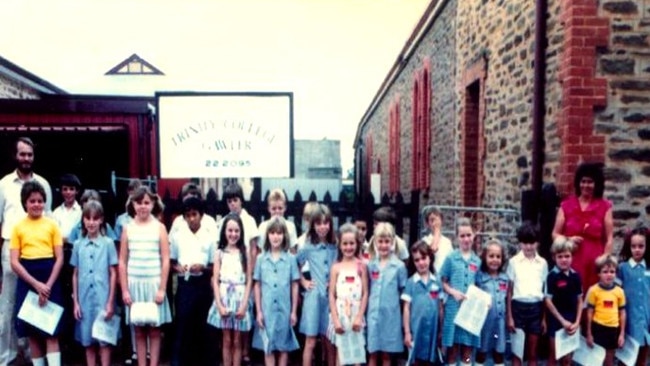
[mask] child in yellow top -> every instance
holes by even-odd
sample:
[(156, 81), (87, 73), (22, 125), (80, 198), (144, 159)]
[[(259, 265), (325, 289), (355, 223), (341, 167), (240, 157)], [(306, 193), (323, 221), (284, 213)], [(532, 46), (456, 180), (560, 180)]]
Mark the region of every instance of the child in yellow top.
[[(57, 224), (54, 220), (43, 216), (43, 212), (47, 198), (44, 187), (36, 181), (25, 182), (21, 190), (21, 202), (28, 215), (14, 227), (10, 244), (10, 261), (12, 269), (16, 274), (18, 278), (16, 289), (16, 313), (20, 309), (29, 291), (35, 292), (39, 299), (39, 305), (44, 306), (49, 300), (61, 306), (63, 297), (58, 279), (63, 263), (62, 237)], [(44, 366), (47, 358), (47, 364), (53, 366), (59, 366), (61, 362), (59, 346), (57, 337), (60, 329), (60, 321), (53, 334), (49, 334), (19, 319), (16, 319), (16, 332), (19, 337), (28, 337), (33, 366)], [(45, 343), (45, 350), (41, 347)]]
[(606, 354), (604, 366), (613, 366), (615, 350), (623, 346), (625, 338), (626, 313), (625, 308), (626, 301), (623, 289), (614, 282), (618, 264), (616, 258), (607, 253), (598, 257), (595, 262), (598, 273), (599, 282), (589, 288), (587, 298), (587, 311), (586, 342), (592, 348), (594, 343), (605, 348)]

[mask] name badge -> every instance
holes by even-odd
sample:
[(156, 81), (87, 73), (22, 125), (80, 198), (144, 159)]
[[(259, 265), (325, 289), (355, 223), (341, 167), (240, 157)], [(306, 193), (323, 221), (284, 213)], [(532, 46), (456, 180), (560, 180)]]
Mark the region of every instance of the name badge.
[(477, 271), (477, 267), (476, 264), (472, 263), (470, 264), (469, 265), (469, 269), (471, 272), (475, 272)]
[(562, 288), (567, 286), (567, 281), (565, 280), (561, 280), (557, 282), (557, 287)]
[(605, 308), (613, 308), (614, 306), (614, 302), (610, 300), (607, 300), (603, 302), (603, 304)]
[(354, 283), (355, 277), (353, 276), (346, 276), (345, 278), (345, 282), (348, 283)]
[(374, 280), (378, 280), (379, 278), (379, 271), (371, 271), (371, 278)]
[(438, 291), (431, 290), (429, 293), (430, 294), (430, 298), (433, 299), (437, 299), (438, 297)]
[(499, 285), (499, 290), (502, 291), (507, 291), (507, 283), (503, 282), (500, 282)]

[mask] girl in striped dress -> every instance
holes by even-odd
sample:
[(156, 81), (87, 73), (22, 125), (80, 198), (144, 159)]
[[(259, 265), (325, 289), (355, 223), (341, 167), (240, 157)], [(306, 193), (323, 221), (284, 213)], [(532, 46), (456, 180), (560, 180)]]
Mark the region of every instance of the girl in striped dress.
[[(127, 203), (127, 211), (133, 219), (123, 229), (120, 242), (119, 265), (119, 271), (123, 302), (126, 307), (126, 322), (134, 325), (135, 331), (137, 360), (139, 366), (147, 366), (147, 342), (150, 346), (150, 365), (155, 366), (159, 364), (161, 337), (160, 325), (171, 321), (171, 314), (169, 305), (166, 295), (166, 287), (170, 264), (168, 236), (164, 225), (154, 217), (162, 211), (162, 205), (157, 194), (152, 193), (148, 187), (142, 186), (134, 191)], [(157, 317), (155, 321), (140, 322), (135, 315), (131, 313), (133, 304), (154, 303), (157, 309)]]
[(222, 353), (224, 366), (240, 365), (242, 358), (242, 333), (250, 330), (252, 325), (250, 312), (248, 307), (252, 281), (251, 271), (247, 263), (247, 253), (244, 241), (244, 231), (242, 222), (238, 215), (230, 214), (225, 217), (222, 227), (213, 269), (213, 288), (215, 300), (208, 314), (208, 323), (222, 330)]
[(460, 353), (461, 366), (471, 366), (471, 357), (473, 349), (479, 346), (479, 338), (460, 327), (455, 325), (454, 320), (468, 288), (475, 283), (475, 279), (481, 263), (480, 258), (473, 252), (474, 233), (468, 218), (461, 218), (457, 220), (456, 229), (458, 248), (448, 255), (441, 269), (440, 276), (442, 280), (444, 290), (448, 295), (445, 305), (442, 333), (442, 346), (447, 348), (447, 361), (449, 365), (455, 365)]

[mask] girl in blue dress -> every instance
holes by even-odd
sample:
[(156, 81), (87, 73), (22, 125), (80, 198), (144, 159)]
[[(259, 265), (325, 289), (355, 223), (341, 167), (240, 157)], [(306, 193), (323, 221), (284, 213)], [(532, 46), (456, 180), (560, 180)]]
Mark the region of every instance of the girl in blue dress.
[(275, 366), (277, 354), (277, 365), (284, 366), (288, 365), (288, 353), (299, 348), (298, 342), (294, 333), (293, 328), (297, 321), (298, 283), (300, 276), (296, 260), (292, 254), (288, 252), (290, 245), (290, 238), (284, 218), (277, 216), (270, 219), (266, 228), (265, 239), (263, 251), (256, 260), (253, 278), (255, 282), (254, 289), (254, 295), (257, 312), (256, 317), (256, 325), (252, 344), (254, 348), (261, 350), (265, 353), (265, 366)]
[(646, 227), (638, 227), (626, 235), (621, 252), (621, 262), (618, 269), (618, 276), (621, 281), (627, 303), (626, 308), (626, 333), (640, 344), (636, 365), (645, 365), (648, 351), (648, 340), (647, 335), (650, 330), (650, 303), (648, 299), (650, 295), (650, 269), (646, 266), (650, 265), (650, 253), (647, 248), (649, 233)]
[(412, 262), (416, 272), (406, 283), (404, 291), (401, 296), (403, 303), (404, 344), (410, 349), (409, 364), (422, 365), (429, 365), (434, 363), (439, 359), (438, 350), (438, 329), (443, 317), (442, 299), (443, 293), (441, 284), (435, 274), (435, 261), (433, 249), (424, 241), (420, 240), (413, 245), (410, 250)]
[(86, 364), (92, 366), (96, 365), (97, 348), (99, 348), (101, 366), (110, 366), (111, 347), (108, 343), (99, 342), (92, 337), (92, 328), (94, 321), (101, 315), (107, 321), (111, 319), (114, 314), (115, 306), (115, 294), (118, 262), (117, 253), (113, 240), (105, 235), (102, 225), (104, 218), (103, 208), (99, 201), (89, 201), (82, 208), (82, 220), (84, 227), (81, 238), (75, 242), (69, 264), (74, 267), (72, 281), (75, 323), (75, 339), (85, 348)]
[(327, 364), (332, 365), (335, 361), (335, 353), (330, 342), (326, 339), (329, 315), (329, 302), (327, 289), (330, 278), (330, 270), (337, 257), (336, 239), (332, 227), (332, 217), (329, 208), (320, 203), (314, 210), (312, 214), (305, 244), (298, 250), (297, 257), (299, 269), (308, 263), (309, 267), (309, 272), (301, 272), (301, 284), (305, 289), (299, 331), (306, 336), (303, 354), (303, 366), (311, 365), (313, 353), (317, 340), (316, 336), (321, 336), (321, 344), (324, 345)]
[(506, 253), (504, 245), (499, 241), (495, 239), (491, 239), (485, 245), (481, 254), (481, 263), (480, 270), (476, 277), (476, 286), (491, 295), (492, 302), (487, 317), (481, 332), (481, 339), (480, 347), (476, 355), (476, 366), (481, 366), (485, 363), (488, 353), (492, 353), (493, 362), (495, 366), (504, 366), (504, 356), (506, 345), (506, 314), (508, 283), (509, 280), (507, 275), (504, 271), (506, 261), (505, 257)]
[(251, 317), (248, 307), (251, 288), (252, 284), (250, 266), (247, 265), (247, 251), (244, 241), (245, 235), (242, 222), (238, 214), (229, 214), (223, 219), (218, 247), (214, 261), (213, 270), (213, 282), (214, 302), (208, 314), (208, 323), (222, 330), (222, 357), (224, 366), (240, 365), (242, 360), (242, 333), (250, 331), (252, 324)]
[(397, 247), (394, 228), (390, 223), (378, 223), (374, 230), (374, 240), (370, 243), (371, 249), (377, 255), (368, 263), (368, 269), (370, 280), (370, 284), (367, 317), (367, 347), (369, 355), (368, 366), (375, 366), (381, 361), (382, 365), (387, 366), (391, 365), (391, 354), (403, 352), (402, 317), (399, 312), (400, 306), (400, 296), (407, 283), (407, 271), (403, 262), (397, 258), (396, 253)]
[[(146, 186), (141, 186), (130, 196), (127, 205), (127, 211), (133, 219), (124, 227), (121, 235), (118, 267), (123, 301), (126, 307), (126, 323), (134, 325), (136, 344), (137, 361), (139, 366), (147, 366), (147, 344), (149, 344), (150, 355), (149, 366), (155, 366), (159, 365), (161, 341), (161, 325), (171, 322), (171, 313), (166, 294), (166, 288), (170, 265), (170, 252), (167, 232), (165, 226), (154, 217), (163, 211), (159, 196), (155, 194)], [(132, 320), (131, 307), (135, 304), (145, 305), (144, 310), (150, 304), (155, 306), (157, 310), (157, 318), (153, 321), (149, 320), (145, 323), (141, 323), (137, 314)]]
[(456, 225), (456, 231), (458, 246), (447, 258), (442, 267), (440, 275), (443, 285), (444, 291), (449, 295), (445, 303), (445, 314), (443, 322), (442, 346), (447, 348), (447, 363), (456, 364), (460, 347), (461, 365), (466, 366), (471, 364), (472, 349), (479, 346), (479, 338), (454, 324), (454, 319), (459, 309), (461, 301), (465, 300), (465, 294), (470, 285), (474, 284), (480, 264), (480, 259), (474, 252), (472, 248), (474, 241), (474, 234), (469, 218), (459, 218)]

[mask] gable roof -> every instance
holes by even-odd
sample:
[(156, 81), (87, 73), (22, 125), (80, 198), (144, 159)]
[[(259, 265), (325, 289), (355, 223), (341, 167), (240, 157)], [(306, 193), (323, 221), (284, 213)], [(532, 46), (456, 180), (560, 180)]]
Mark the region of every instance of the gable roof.
[(47, 94), (69, 94), (63, 90), (20, 67), (6, 59), (0, 56), (0, 74), (18, 82), (24, 84), (40, 93)]
[(164, 75), (164, 73), (160, 70), (151, 64), (134, 53), (126, 59), (105, 73), (105, 75)]

